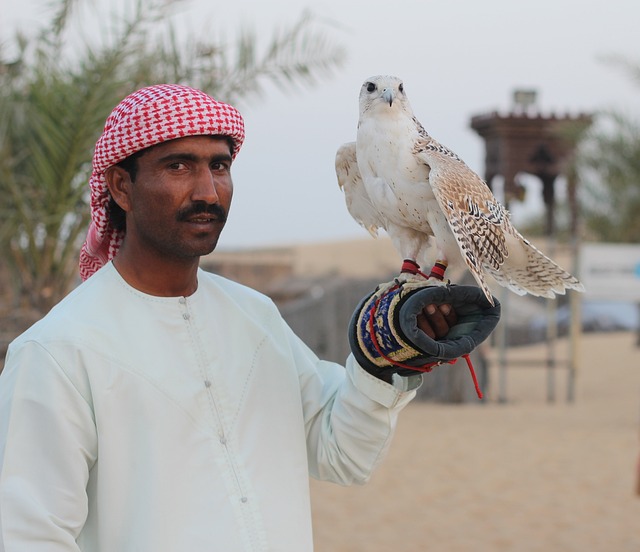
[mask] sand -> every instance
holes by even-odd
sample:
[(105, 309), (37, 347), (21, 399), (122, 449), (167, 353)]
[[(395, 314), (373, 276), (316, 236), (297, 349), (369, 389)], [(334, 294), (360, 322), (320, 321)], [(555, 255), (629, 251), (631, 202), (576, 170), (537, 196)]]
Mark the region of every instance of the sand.
[[(566, 371), (561, 367), (556, 371), (557, 397), (553, 404), (546, 400), (546, 370), (541, 367), (514, 368), (508, 371), (507, 402), (496, 402), (496, 385), (492, 386), (487, 401), (461, 405), (413, 402), (402, 414), (389, 455), (366, 486), (345, 488), (327, 483), (313, 481), (312, 492), (316, 552), (430, 551), (435, 552), (556, 552), (640, 552), (640, 497), (636, 493), (638, 460), (640, 452), (640, 348), (636, 348), (634, 334), (586, 334), (580, 346), (581, 356), (574, 402), (566, 402)], [(531, 346), (509, 353), (511, 358), (543, 358), (544, 346)], [(497, 383), (496, 352), (492, 351), (491, 381)], [(567, 348), (562, 341), (558, 347), (560, 357)]]

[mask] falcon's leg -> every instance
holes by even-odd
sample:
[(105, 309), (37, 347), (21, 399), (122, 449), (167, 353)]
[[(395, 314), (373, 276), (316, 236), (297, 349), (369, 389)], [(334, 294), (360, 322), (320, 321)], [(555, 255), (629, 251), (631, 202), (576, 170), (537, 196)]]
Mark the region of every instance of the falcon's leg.
[(398, 278), (399, 282), (405, 282), (428, 279), (428, 276), (420, 271), (420, 266), (417, 260), (419, 253), (425, 242), (428, 238), (423, 234), (411, 228), (401, 226), (388, 221), (386, 229), (387, 233), (390, 237), (395, 249), (399, 252), (403, 259), (403, 263)]
[(433, 278), (439, 280), (443, 282), (446, 269), (448, 265), (447, 261), (443, 259), (437, 259), (429, 274), (429, 278)]
[(436, 286), (448, 286), (451, 280), (445, 279), (445, 272), (448, 265), (447, 261), (443, 259), (437, 259), (430, 272), (427, 278), (429, 285)]
[(402, 264), (400, 273), (396, 279), (399, 282), (408, 282), (423, 281), (429, 279), (429, 276), (420, 270), (419, 264), (412, 258), (405, 258)]
[(420, 270), (420, 265), (412, 258), (404, 258), (401, 269), (401, 274), (418, 275), (427, 278), (429, 277)]
[(401, 273), (397, 280), (403, 282), (422, 281), (427, 280), (429, 285), (436, 286), (449, 285), (449, 280), (444, 280), (444, 274), (448, 264), (446, 260), (437, 260), (434, 265), (429, 275), (421, 271), (417, 262), (412, 259), (404, 259), (402, 266)]
[[(395, 247), (403, 256), (403, 263), (397, 281), (402, 282), (423, 282), (427, 280), (429, 285), (448, 285), (449, 281), (444, 281), (444, 274), (448, 264), (445, 253), (440, 248), (436, 247), (432, 236), (427, 233), (389, 223), (387, 224), (387, 231)], [(437, 249), (437, 260), (430, 273), (426, 273), (421, 270), (421, 262), (423, 267), (428, 266), (429, 251)]]

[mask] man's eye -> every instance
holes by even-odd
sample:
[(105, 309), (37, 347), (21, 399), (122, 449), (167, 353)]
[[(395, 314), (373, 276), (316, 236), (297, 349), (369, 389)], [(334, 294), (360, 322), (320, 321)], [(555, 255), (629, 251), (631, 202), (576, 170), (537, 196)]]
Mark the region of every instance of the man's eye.
[(211, 167), (213, 171), (225, 171), (229, 169), (229, 167), (227, 163), (222, 162), (212, 163)]
[(174, 170), (181, 170), (185, 168), (185, 164), (182, 162), (174, 162), (169, 165), (169, 169)]

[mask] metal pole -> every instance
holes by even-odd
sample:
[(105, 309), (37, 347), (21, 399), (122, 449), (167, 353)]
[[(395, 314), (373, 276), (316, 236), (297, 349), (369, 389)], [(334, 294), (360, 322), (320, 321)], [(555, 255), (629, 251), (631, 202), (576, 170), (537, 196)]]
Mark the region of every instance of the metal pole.
[[(501, 319), (499, 325), (497, 336), (498, 350), (499, 354), (498, 359), (499, 368), (498, 381), (498, 403), (507, 403), (507, 358), (508, 336), (508, 312), (509, 308), (508, 301), (509, 291), (505, 288), (501, 286), (499, 292), (499, 298), (501, 305)], [(503, 204), (508, 211), (510, 202), (507, 192), (507, 183), (503, 180), (502, 199)]]
[(508, 314), (508, 298), (509, 292), (506, 288), (501, 287), (499, 293), (502, 312), (497, 334), (498, 356), (499, 371), (498, 376), (498, 403), (507, 403), (507, 357), (508, 335), (508, 326), (507, 322)]
[(546, 337), (547, 347), (547, 356), (546, 360), (547, 372), (547, 402), (551, 403), (555, 402), (556, 395), (555, 388), (556, 361), (555, 348), (557, 337), (557, 328), (556, 307), (554, 299), (547, 299), (547, 333)]
[[(566, 400), (570, 403), (575, 402), (575, 388), (578, 368), (581, 362), (580, 352), (581, 348), (582, 330), (581, 308), (582, 302), (581, 294), (574, 291), (569, 291), (570, 313), (569, 359)], [(571, 164), (567, 177), (567, 189), (571, 215), (570, 228), (572, 260), (572, 272), (576, 277), (580, 278), (580, 247), (581, 243), (580, 232), (580, 214), (577, 196), (578, 179), (575, 165)]]
[[(555, 384), (556, 370), (556, 352), (555, 347), (558, 335), (556, 311), (556, 302), (552, 299), (548, 299), (546, 304), (547, 316), (547, 332), (546, 336), (547, 346), (547, 356), (546, 360), (547, 372), (547, 402), (551, 403), (555, 402), (556, 394)], [(549, 173), (543, 170), (538, 176), (541, 180), (543, 185), (543, 197), (546, 208), (546, 219), (547, 253), (552, 259), (555, 255), (556, 249), (555, 193), (555, 181), (557, 175)]]
[(580, 345), (582, 332), (581, 327), (581, 299), (577, 292), (571, 291), (569, 293), (570, 309), (571, 315), (569, 351), (569, 361), (567, 387), (567, 395), (566, 399), (568, 403), (573, 403), (575, 399), (575, 386), (577, 369), (579, 365), (580, 355)]

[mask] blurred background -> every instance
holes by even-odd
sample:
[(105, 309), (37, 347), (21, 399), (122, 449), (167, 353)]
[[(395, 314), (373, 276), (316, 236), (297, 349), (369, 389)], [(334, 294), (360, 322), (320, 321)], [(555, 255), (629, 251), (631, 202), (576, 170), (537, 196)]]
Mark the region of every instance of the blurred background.
[(402, 78), (416, 116), (430, 133), (485, 178), (511, 212), (516, 226), (534, 243), (584, 280), (588, 292), (548, 301), (497, 292), (505, 308), (501, 327), (473, 359), (487, 397), (478, 403), (465, 366), (442, 367), (431, 373), (401, 422), (393, 455), (370, 484), (361, 490), (313, 486), (317, 550), (516, 550), (639, 550), (637, 476), (639, 404), (640, 204), (640, 4), (631, 0), (448, 1), (342, 2), (337, 0), (210, 3), (205, 0), (0, 0), (0, 358), (9, 342), (78, 284), (76, 259), (88, 222), (88, 180), (92, 150), (108, 114), (122, 97), (143, 85), (177, 81), (198, 87), (239, 107), (246, 119), (247, 141), (234, 165), (235, 201), (218, 250), (202, 261), (204, 267), (261, 290), (275, 300), (289, 323), (320, 356), (342, 362), (348, 353), (345, 329), (355, 303), (376, 285), (396, 275), (400, 261), (385, 235), (374, 240), (349, 217), (334, 174), (334, 155), (341, 143), (356, 140), (359, 86), (372, 74), (393, 74)]

